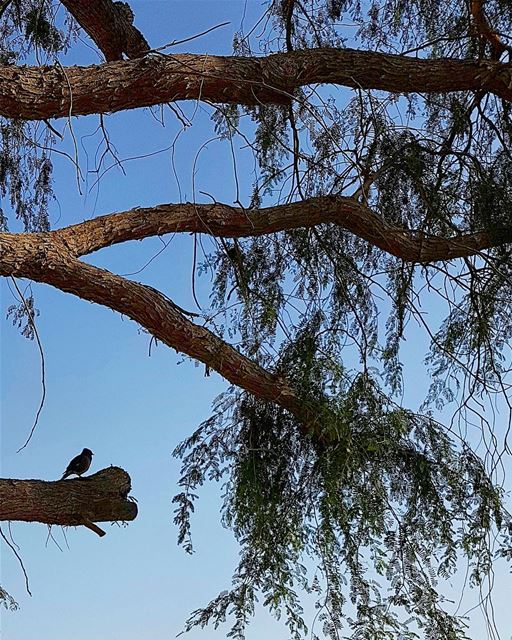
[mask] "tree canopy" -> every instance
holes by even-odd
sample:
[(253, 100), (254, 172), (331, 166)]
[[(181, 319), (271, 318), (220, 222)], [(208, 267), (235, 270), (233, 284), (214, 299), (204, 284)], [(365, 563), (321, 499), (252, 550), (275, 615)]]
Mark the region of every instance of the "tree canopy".
[[(172, 44), (147, 42), (128, 3), (105, 0), (62, 0), (62, 4), (45, 0), (4, 0), (0, 5), (0, 197), (0, 275), (43, 283), (124, 314), (162, 343), (220, 373), (231, 385), (214, 403), (213, 414), (174, 452), (182, 461), (181, 485), (173, 501), (179, 543), (192, 552), (191, 516), (200, 485), (213, 480), (223, 484), (222, 522), (233, 530), (242, 550), (231, 587), (189, 617), (186, 628), (231, 620), (230, 637), (241, 638), (259, 600), (286, 621), (291, 637), (303, 638), (308, 631), (301, 604), (302, 592), (316, 596), (325, 637), (463, 639), (465, 622), (445, 603), (441, 584), (467, 561), (471, 584), (484, 589), (495, 564), (512, 558), (512, 519), (507, 509), (503, 469), (509, 459), (508, 431), (512, 423), (510, 384), (512, 321), (512, 4), (507, 0), (370, 0), (274, 0), (263, 4), (260, 20), (237, 31), (231, 56), (172, 52)], [(52, 158), (64, 149), (63, 123), (70, 137), (83, 116), (98, 117), (106, 152), (117, 161), (103, 116), (158, 105), (167, 118), (177, 119), (185, 129), (193, 124), (184, 110), (187, 103), (203, 104), (211, 116), (211, 135), (232, 150), (233, 197), (230, 203), (219, 202), (215, 193), (197, 193), (193, 202), (156, 203), (53, 228), (51, 206), (62, 186), (52, 180)], [(152, 286), (90, 264), (83, 258), (114, 245), (173, 233), (194, 234), (194, 275), (210, 274), (210, 307), (187, 311)], [(105, 60), (87, 67), (67, 65), (77, 34), (85, 32)], [(8, 311), (28, 337), (34, 337), (36, 301), (27, 297)], [(408, 407), (402, 399), (424, 367), (430, 376), (420, 407)], [(430, 345), (412, 364), (404, 362), (404, 342), (422, 333)], [(468, 435), (468, 424), (477, 425), (482, 442)], [(211, 241), (200, 257), (203, 238)]]

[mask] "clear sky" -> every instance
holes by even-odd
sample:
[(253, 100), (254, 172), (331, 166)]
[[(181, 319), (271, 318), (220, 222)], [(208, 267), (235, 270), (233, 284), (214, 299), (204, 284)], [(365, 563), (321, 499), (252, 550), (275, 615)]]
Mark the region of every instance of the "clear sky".
[[(21, 609), (14, 613), (1, 611), (1, 635), (4, 640), (129, 640), (174, 638), (189, 613), (228, 587), (238, 552), (230, 532), (220, 527), (218, 487), (204, 488), (192, 528), (197, 552), (190, 557), (177, 547), (171, 500), (177, 489), (179, 463), (170, 456), (174, 447), (210, 414), (211, 400), (227, 386), (215, 373), (205, 378), (204, 369), (163, 346), (153, 346), (149, 357), (150, 338), (135, 323), (108, 310), (41, 285), (32, 286), (40, 315), (37, 323), (45, 354), (47, 398), (35, 436), (27, 448), (16, 454), (31, 427), (41, 394), (40, 360), (36, 344), (23, 338), (4, 316), (14, 299), (4, 280), (1, 284), (1, 477), (59, 479), (68, 461), (86, 446), (95, 453), (91, 473), (112, 464), (126, 468), (132, 479), (132, 495), (138, 499), (139, 516), (125, 528), (107, 525), (107, 536), (101, 539), (86, 529), (53, 529), (54, 543), (43, 524), (12, 523), (11, 531), (28, 571), (32, 598), (25, 593), (23, 574), (9, 549), (1, 546), (1, 583), (18, 601)], [(180, 193), (173, 172), (171, 146), (182, 126), (167, 111), (163, 128), (148, 110), (106, 117), (106, 124), (121, 159), (164, 150), (157, 155), (124, 163), (126, 176), (113, 167), (95, 185), (94, 158), (99, 140), (97, 116), (72, 121), (85, 183), (78, 195), (75, 170), (68, 159), (54, 157), (56, 201), (52, 208), (52, 227), (59, 227), (108, 212), (180, 200)], [(233, 33), (262, 11), (257, 1), (156, 1), (132, 2), (137, 25), (154, 47), (198, 33), (226, 20), (231, 23), (176, 50), (230, 54)], [(157, 239), (106, 249), (88, 259), (119, 274), (139, 273), (130, 277), (155, 286), (185, 308), (194, 309), (190, 285), (192, 264), (191, 237), (165, 238), (170, 244), (147, 266), (164, 245)], [(185, 109), (195, 124), (179, 138), (174, 163), (180, 178), (181, 200), (192, 200), (201, 191), (212, 193), (220, 201), (231, 202), (236, 198), (229, 144), (213, 142), (200, 150), (201, 144), (213, 135), (208, 113), (202, 106), (188, 105)], [(247, 638), (288, 638), (285, 628), (260, 610)], [(69, 63), (91, 63), (99, 60), (86, 37), (68, 55)], [(502, 630), (507, 620), (506, 574), (502, 574), (494, 594)], [(227, 627), (215, 633), (212, 629), (190, 632), (189, 639), (224, 637)], [(208, 308), (208, 281), (205, 275), (196, 282), (200, 300)], [(478, 614), (472, 623), (477, 637), (485, 637)], [(458, 601), (458, 583), (446, 587), (448, 596)], [(69, 152), (74, 152), (69, 129), (65, 130)], [(197, 169), (196, 185), (192, 179), (194, 161)], [(58, 120), (56, 127), (62, 131), (65, 123)], [(421, 379), (421, 363), (415, 374)]]

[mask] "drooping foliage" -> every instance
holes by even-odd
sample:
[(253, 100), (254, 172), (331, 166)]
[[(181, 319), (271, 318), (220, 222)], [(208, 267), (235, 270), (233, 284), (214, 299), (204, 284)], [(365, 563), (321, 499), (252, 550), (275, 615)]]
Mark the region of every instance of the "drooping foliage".
[[(510, 298), (511, 148), (512, 123), (509, 104), (490, 94), (455, 93), (400, 96), (368, 91), (334, 92), (324, 88), (299, 92), (292, 109), (265, 106), (247, 112), (256, 124), (253, 145), (259, 168), (253, 191), (252, 205), (329, 194), (356, 195), (387, 221), (427, 234), (453, 236), (481, 229), (510, 243), (465, 261), (465, 265), (408, 265), (331, 226), (314, 232), (288, 232), (279, 238), (256, 238), (242, 244), (244, 260), (234, 265), (222, 246), (219, 250), (215, 300), (222, 307), (222, 297), (243, 276), (246, 294), (242, 311), (236, 317), (239, 331), (251, 336), (260, 335), (270, 314), (262, 312), (266, 299), (287, 301), (284, 283), (297, 282), (297, 299), (306, 300), (307, 317), (323, 309), (326, 331), (349, 325), (361, 358), (379, 360), (395, 390), (401, 392), (398, 350), (407, 322), (417, 314), (423, 300), (416, 293), (421, 290), (440, 291), (447, 312), (446, 321), (432, 337), (433, 384), (438, 389), (445, 370), (454, 367), (462, 378), (469, 369), (479, 391), (487, 392), (479, 384), (491, 368), (497, 382), (503, 373), (499, 359), (510, 360), (507, 348), (512, 318), (507, 302)], [(424, 58), (454, 57), (460, 59), (490, 57), (489, 45), (464, 3), (414, 2), (276, 2), (269, 4), (267, 17), (268, 49), (345, 45), (393, 53), (413, 53)], [(512, 21), (512, 9), (509, 2), (484, 2), (486, 20), (504, 39), (503, 59), (510, 55), (510, 43), (505, 41)], [(384, 286), (392, 309), (387, 324), (387, 341), (381, 348), (376, 340), (375, 297)], [(234, 52), (253, 52), (250, 36), (237, 35)], [(236, 137), (238, 119), (243, 109), (234, 117), (232, 110), (224, 113), (229, 134)], [(265, 330), (277, 331), (278, 323), (275, 319)], [(454, 388), (445, 388), (445, 396), (453, 396)]]
[[(47, 123), (32, 123), (0, 117), (0, 231), (7, 231), (9, 227), (6, 209), (15, 217), (15, 228), (20, 227), (26, 232), (48, 231), (50, 227), (49, 208), (54, 198), (52, 179), (53, 166), (51, 156), (56, 141), (55, 130)], [(0, 22), (0, 64), (18, 64), (35, 59), (39, 64), (57, 61), (57, 54), (68, 47), (72, 29), (70, 24), (66, 35), (54, 25), (54, 17), (57, 7), (40, 0), (14, 0), (1, 4), (3, 18)], [(27, 302), (23, 302), (9, 307), (7, 315), (13, 317), (13, 322), (23, 328), (23, 336), (34, 338)], [(27, 301), (31, 306), (33, 302), (32, 295)]]
[[(502, 244), (466, 259), (428, 264), (404, 262), (333, 224), (243, 239), (220, 239), (198, 271), (213, 274), (207, 325), (236, 344), (244, 354), (289, 381), (314, 420), (306, 426), (281, 408), (233, 388), (217, 399), (212, 417), (174, 451), (183, 463), (180, 492), (174, 499), (180, 543), (192, 553), (191, 517), (199, 488), (209, 480), (222, 484), (222, 522), (234, 532), (242, 550), (231, 588), (191, 615), (187, 628), (234, 619), (229, 636), (241, 639), (259, 600), (276, 615), (282, 615), (293, 638), (321, 632), (307, 629), (302, 596), (316, 600), (319, 626), (326, 637), (463, 639), (464, 622), (443, 598), (443, 582), (467, 562), (471, 583), (484, 591), (495, 560), (510, 560), (512, 526), (498, 473), (508, 449), (506, 423), (511, 424), (510, 374), (512, 323), (511, 251), (512, 205), (512, 122), (509, 103), (483, 91), (404, 95), (321, 86), (297, 90), (291, 107), (260, 105), (252, 108), (218, 105), (212, 112), (212, 129), (233, 149), (252, 149), (255, 162), (253, 181), (240, 179), (235, 197), (249, 210), (331, 194), (354, 197), (387, 222), (425, 237), (456, 237), (468, 232), (485, 231)], [(273, 0), (256, 26), (234, 35), (235, 56), (324, 47), (349, 47), (432, 59), (511, 60), (512, 6), (508, 0), (465, 2), (430, 0)], [(51, 195), (51, 149), (57, 141), (51, 127), (1, 121), (0, 191), (27, 232), (47, 230)], [(51, 3), (13, 1), (6, 10), (0, 52), (7, 64), (44, 53), (51, 61), (69, 40), (55, 27)], [(403, 400), (426, 368), (430, 375), (418, 407), (404, 408)], [(406, 363), (403, 345), (412, 336), (419, 345)], [(475, 423), (486, 448), (468, 434)], [(495, 408), (504, 416), (505, 429), (494, 421)], [(15, 322), (22, 321), (23, 310), (11, 310)]]
[(17, 604), (11, 596), (0, 586), (0, 606), (4, 606), (5, 608), (13, 611), (17, 609)]
[[(24, 231), (33, 232), (49, 230), (49, 205), (53, 197), (51, 152), (56, 140), (54, 131), (48, 123), (35, 124), (20, 120), (11, 120), (0, 116), (0, 197), (8, 199), (9, 205)], [(55, 26), (55, 17), (58, 7), (42, 0), (13, 0), (2, 4), (4, 17), (0, 22), (0, 63), (5, 64), (20, 64), (30, 62), (40, 64), (55, 63), (58, 53), (66, 50), (69, 45), (72, 25), (66, 28), (66, 34)], [(0, 229), (7, 230), (7, 216), (0, 205)]]
[(321, 415), (323, 434), (336, 437), (324, 442), (301, 435), (296, 423), (283, 411), (240, 393), (219, 399), (215, 414), (174, 452), (183, 459), (182, 491), (174, 498), (180, 542), (191, 552), (190, 521), (197, 490), (207, 480), (223, 481), (222, 522), (233, 531), (243, 550), (231, 587), (189, 618), (187, 628), (222, 623), (228, 614), (235, 618), (229, 637), (242, 638), (260, 595), (271, 611), (284, 617), (292, 638), (302, 638), (307, 631), (301, 611), (305, 593), (316, 597), (320, 627), (326, 637), (383, 638), (413, 638), (419, 630), (428, 638), (464, 638), (464, 622), (447, 612), (438, 584), (455, 573), (461, 556), (467, 559), (472, 585), (483, 586), (494, 559), (488, 540), (495, 528), (501, 531), (503, 548), (507, 548), (511, 520), (502, 508), (502, 491), (493, 485), (481, 461), (465, 443), (461, 443), (428, 416), (420, 416), (390, 403), (370, 376), (360, 375), (349, 385), (343, 383)]
[[(324, 635), (334, 638), (465, 638), (465, 626), (442, 597), (442, 583), (467, 559), (471, 583), (483, 587), (498, 553), (507, 556), (511, 523), (493, 475), (508, 445), (495, 443), (481, 459), (474, 452), (466, 427), (475, 417), (492, 434), (497, 426), (488, 416), (491, 405), (507, 407), (512, 323), (510, 244), (452, 264), (408, 264), (333, 226), (325, 226), (235, 242), (236, 253), (221, 245), (212, 257), (215, 268), (212, 306), (227, 313), (229, 332), (235, 331), (245, 351), (288, 377), (318, 415), (318, 438), (301, 435), (301, 426), (282, 410), (233, 390), (219, 399), (214, 416), (174, 452), (183, 459), (182, 491), (176, 497), (180, 542), (191, 552), (190, 519), (197, 488), (212, 478), (223, 483), (223, 522), (232, 529), (243, 550), (231, 589), (191, 616), (187, 627), (221, 622), (230, 614), (235, 618), (231, 636), (240, 637), (261, 593), (264, 604), (285, 619), (293, 638), (306, 632), (299, 593), (315, 596)], [(218, 133), (235, 141), (250, 136), (240, 123), (251, 118), (251, 142), (258, 165), (250, 207), (329, 194), (354, 195), (388, 222), (436, 236), (452, 236), (482, 229), (510, 243), (512, 195), (510, 106), (489, 94), (459, 93), (401, 96), (368, 91), (334, 91), (325, 87), (297, 92), (293, 108), (261, 106), (256, 109), (219, 107), (214, 118)], [(463, 2), (275, 2), (268, 6), (264, 52), (331, 46), (346, 46), (432, 58), (483, 58), (495, 55)], [(399, 398), (411, 385), (414, 368), (404, 369), (401, 347), (416, 322), (431, 340), (424, 362), (432, 378), (420, 414), (401, 408)], [(512, 6), (506, 2), (485, 2), (486, 19), (500, 35), (512, 33)], [(239, 33), (235, 39), (235, 54), (255, 53), (255, 38)], [(431, 411), (455, 408), (454, 430), (433, 420)], [(433, 304), (444, 319), (437, 323), (425, 318), (422, 309)], [(239, 306), (229, 304), (238, 291)], [(498, 535), (498, 552), (490, 541)]]

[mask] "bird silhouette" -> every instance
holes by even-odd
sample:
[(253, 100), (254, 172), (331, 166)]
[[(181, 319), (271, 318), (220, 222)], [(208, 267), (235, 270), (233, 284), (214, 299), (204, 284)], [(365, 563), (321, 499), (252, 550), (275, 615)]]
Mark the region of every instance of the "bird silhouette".
[(61, 479), (63, 480), (69, 476), (74, 474), (80, 477), (84, 473), (88, 470), (91, 464), (92, 460), (93, 453), (89, 448), (84, 448), (81, 453), (72, 459), (68, 465)]

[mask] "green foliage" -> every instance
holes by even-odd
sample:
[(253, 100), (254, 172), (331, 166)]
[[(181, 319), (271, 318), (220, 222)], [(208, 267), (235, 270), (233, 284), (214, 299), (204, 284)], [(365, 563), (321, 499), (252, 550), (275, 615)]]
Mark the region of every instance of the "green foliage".
[[(387, 227), (424, 241), (482, 233), (501, 245), (468, 258), (427, 264), (404, 262), (332, 224), (237, 240), (222, 239), (200, 269), (214, 272), (211, 295), (212, 323), (246, 355), (289, 381), (314, 420), (306, 426), (278, 407), (232, 389), (217, 400), (212, 417), (174, 451), (182, 460), (180, 491), (174, 500), (179, 543), (192, 554), (191, 519), (202, 484), (211, 480), (222, 484), (222, 518), (242, 547), (231, 588), (191, 615), (186, 628), (234, 620), (228, 637), (241, 638), (259, 600), (277, 617), (282, 616), (293, 639), (306, 636), (301, 594), (316, 600), (322, 632), (331, 638), (460, 640), (465, 637), (464, 625), (441, 596), (444, 581), (466, 560), (471, 583), (481, 589), (498, 557), (511, 561), (511, 523), (495, 473), (508, 444), (499, 449), (492, 421), (484, 411), (499, 398), (510, 406), (512, 299), (512, 122), (510, 104), (482, 91), (395, 95), (376, 91), (335, 89), (323, 86), (298, 89), (291, 106), (217, 106), (212, 117), (216, 136), (230, 144), (235, 160), (238, 148), (254, 152), (255, 177), (249, 190), (241, 179), (236, 195), (254, 212), (269, 204), (283, 204), (317, 196), (353, 196)], [(273, 0), (257, 28), (234, 35), (235, 56), (322, 47), (350, 47), (431, 59), (449, 57), (493, 64), (491, 46), (478, 33), (468, 15), (469, 3), (432, 0), (313, 0), (307, 3)], [(22, 121), (0, 121), (0, 192), (26, 232), (49, 229), (48, 207), (52, 196), (50, 151), (55, 141), (50, 131)], [(50, 2), (13, 0), (0, 27), (0, 55), (2, 62), (53, 60), (70, 37), (54, 21)], [(493, 29), (510, 44), (512, 5), (508, 0), (486, 0), (485, 15)], [(401, 407), (402, 395), (415, 381), (425, 359), (431, 378), (421, 414)], [(425, 357), (414, 347), (413, 380), (409, 382), (401, 348), (416, 323), (429, 339)], [(482, 460), (465, 433), (476, 414), (488, 450)], [(451, 402), (462, 425), (458, 432), (434, 421), (432, 411), (446, 409)], [(26, 334), (26, 307), (11, 307), (8, 313)], [(0, 226), (5, 229), (7, 214), (0, 209)], [(28, 314), (36, 313), (30, 297)]]
[[(53, 197), (51, 152), (55, 142), (53, 132), (43, 124), (35, 124), (25, 121), (0, 118), (0, 195), (8, 198), (10, 207), (16, 218), (21, 222), (23, 230), (30, 232), (45, 231), (49, 229), (49, 218), (48, 207)], [(41, 56), (46, 56), (53, 64), (58, 53), (67, 49), (73, 30), (71, 25), (63, 25), (64, 29), (57, 27), (54, 20), (55, 8), (46, 0), (13, 0), (7, 6), (0, 22), (0, 59), (3, 64), (20, 63), (24, 61), (42, 63)], [(5, 205), (0, 212), (0, 228), (6, 229), (8, 216)]]
[[(48, 207), (53, 197), (52, 184), (52, 163), (49, 156), (49, 150), (33, 141), (32, 135), (36, 135), (32, 125), (20, 120), (10, 120), (0, 119), (0, 195), (4, 197), (8, 196), (10, 205), (16, 217), (22, 223), (24, 231), (35, 232), (49, 230), (49, 216)], [(51, 132), (42, 134), (48, 141), (51, 137)], [(6, 217), (2, 214), (3, 227), (7, 226)]]
[(49, 52), (56, 52), (63, 48), (63, 38), (62, 34), (50, 21), (46, 16), (44, 12), (44, 5), (29, 10), (24, 17), (26, 22), (25, 31), (25, 35), (28, 39), (32, 39), (34, 43)]
[[(190, 552), (189, 524), (197, 488), (209, 479), (223, 481), (223, 524), (232, 529), (243, 550), (230, 592), (223, 592), (203, 609), (193, 612), (186, 629), (211, 623), (218, 627), (230, 613), (235, 621), (229, 637), (241, 638), (260, 595), (273, 614), (284, 616), (292, 637), (301, 638), (306, 632), (298, 593), (308, 593), (317, 599), (325, 635), (336, 639), (342, 627), (353, 638), (381, 638), (414, 637), (414, 629), (423, 629), (426, 638), (463, 638), (462, 622), (445, 612), (438, 585), (456, 571), (459, 554), (467, 556), (471, 580), (478, 585), (484, 581), (493, 559), (486, 540), (495, 530), (506, 532), (511, 523), (502, 503), (502, 492), (493, 486), (481, 462), (466, 445), (456, 444), (443, 427), (427, 416), (418, 416), (389, 402), (371, 376), (362, 374), (322, 400), (317, 413), (321, 422), (317, 437), (306, 436), (291, 416), (277, 407), (234, 391), (217, 400), (216, 413), (174, 452), (183, 460), (181, 483), (185, 491), (177, 497), (176, 521), (184, 533), (180, 538)], [(298, 340), (296, 349), (303, 349), (304, 363), (315, 365), (306, 332)]]
[(0, 605), (3, 605), (7, 609), (14, 611), (18, 608), (18, 605), (14, 599), (0, 586)]
[[(253, 188), (250, 207), (329, 194), (358, 195), (381, 219), (422, 236), (452, 237), (471, 232), (486, 231), (492, 240), (511, 243), (512, 122), (509, 105), (492, 96), (467, 93), (428, 94), (403, 97), (364, 91), (339, 96), (321, 89), (297, 92), (292, 111), (278, 107), (238, 108), (236, 121), (231, 119), (229, 137), (249, 136), (259, 170)], [(322, 331), (338, 335), (329, 342), (331, 359), (339, 364), (348, 339), (364, 366), (379, 366), (393, 395), (403, 391), (401, 349), (407, 324), (414, 319), (425, 325), (418, 308), (436, 298), (443, 301), (446, 319), (437, 327), (427, 327), (433, 345), (428, 359), (434, 379), (427, 399), (439, 405), (454, 397), (453, 381), (469, 372), (474, 381), (488, 380), (491, 367), (497, 384), (509, 370), (494, 363), (494, 348), (506, 357), (507, 337), (512, 329), (507, 248), (496, 248), (464, 261), (464, 268), (454, 265), (407, 266), (331, 225), (312, 231), (295, 231), (239, 242), (244, 256), (243, 275), (238, 274), (222, 248), (212, 257), (216, 270), (212, 299), (215, 310), (230, 308), (225, 327), (228, 335), (239, 338), (247, 353), (272, 363), (267, 352), (294, 333), (284, 327), (298, 327), (322, 311)], [(411, 50), (421, 57), (475, 58), (484, 55), (477, 36), (468, 26), (467, 6), (462, 3), (440, 3), (436, 0), (383, 0), (370, 3), (314, 1), (311, 5), (296, 4), (291, 21), (291, 37), (296, 49), (312, 46), (339, 46), (344, 24), (356, 25), (352, 46), (368, 47), (392, 53)], [(284, 43), (288, 20), (288, 3), (272, 2), (269, 9), (274, 20), (257, 42), (262, 47)], [(500, 34), (512, 31), (512, 12), (508, 3), (489, 1), (485, 8), (487, 19)], [(380, 345), (376, 310), (389, 309), (384, 344)], [(237, 54), (254, 51), (250, 38), (236, 35)], [(240, 117), (245, 111), (254, 121), (257, 129), (243, 130)], [(485, 384), (472, 387), (485, 395)], [(465, 331), (456, 332), (455, 320)], [(386, 303), (376, 302), (383, 292)], [(240, 305), (229, 304), (237, 295)], [(451, 380), (444, 375), (449, 368), (452, 372)]]
[[(250, 208), (330, 194), (354, 195), (387, 223), (423, 236), (453, 237), (481, 231), (504, 244), (473, 257), (441, 264), (417, 265), (394, 258), (332, 225), (237, 241), (237, 257), (223, 245), (209, 259), (215, 271), (211, 303), (216, 314), (224, 313), (223, 331), (248, 355), (288, 379), (317, 420), (306, 428), (280, 409), (233, 390), (219, 399), (213, 416), (174, 452), (183, 460), (181, 493), (175, 499), (180, 542), (191, 553), (190, 525), (198, 488), (210, 478), (222, 483), (223, 519), (243, 548), (231, 588), (191, 615), (185, 628), (221, 623), (232, 615), (231, 637), (241, 638), (259, 599), (288, 625), (291, 638), (306, 635), (299, 592), (316, 599), (322, 631), (327, 637), (465, 639), (465, 621), (452, 614), (442, 595), (443, 583), (467, 560), (471, 585), (483, 586), (496, 559), (490, 539), (499, 537), (497, 555), (510, 560), (510, 518), (504, 506), (504, 493), (492, 480), (499, 453), (497, 443), (481, 461), (463, 435), (437, 423), (430, 412), (454, 402), (462, 425), (474, 414), (493, 432), (481, 408), (499, 395), (508, 400), (512, 319), (511, 227), (512, 123), (509, 106), (492, 96), (467, 93), (428, 94), (402, 97), (360, 90), (335, 94), (325, 88), (297, 91), (292, 110), (279, 107), (237, 108), (236, 117), (222, 106), (216, 113), (217, 133), (251, 145), (258, 168)], [(234, 41), (237, 56), (292, 47), (344, 46), (349, 32), (351, 47), (428, 57), (482, 58), (491, 52), (468, 25), (467, 4), (433, 0), (317, 1), (296, 4), (290, 20), (289, 3), (270, 2), (268, 28), (255, 39), (238, 32)], [(413, 322), (424, 328), (431, 343), (425, 361), (432, 379), (424, 401), (425, 416), (394, 404), (408, 386), (401, 350)], [(489, 22), (501, 35), (512, 32), (511, 3), (489, 0), (484, 8)], [(441, 317), (433, 322), (423, 311), (433, 303)]]
[(33, 294), (24, 297), (23, 301), (17, 304), (11, 305), (7, 308), (7, 318), (11, 317), (13, 325), (17, 326), (17, 328), (21, 330), (21, 334), (28, 339), (33, 340), (35, 336), (34, 325), (35, 327), (35, 319), (39, 314), (39, 310), (35, 306)]
[(55, 24), (55, 8), (49, 0), (11, 0), (5, 9), (0, 26), (0, 54), (8, 64), (17, 61), (33, 56), (35, 47), (37, 54), (41, 53), (53, 57), (58, 53), (65, 50), (68, 46), (72, 29), (66, 27), (62, 29)]
[(485, 228), (493, 239), (504, 239), (504, 235), (512, 242), (510, 230), (512, 226), (512, 158), (508, 152), (501, 150), (489, 165), (479, 167), (479, 171), (470, 184), (470, 195), (473, 206), (471, 223), (474, 229)]

